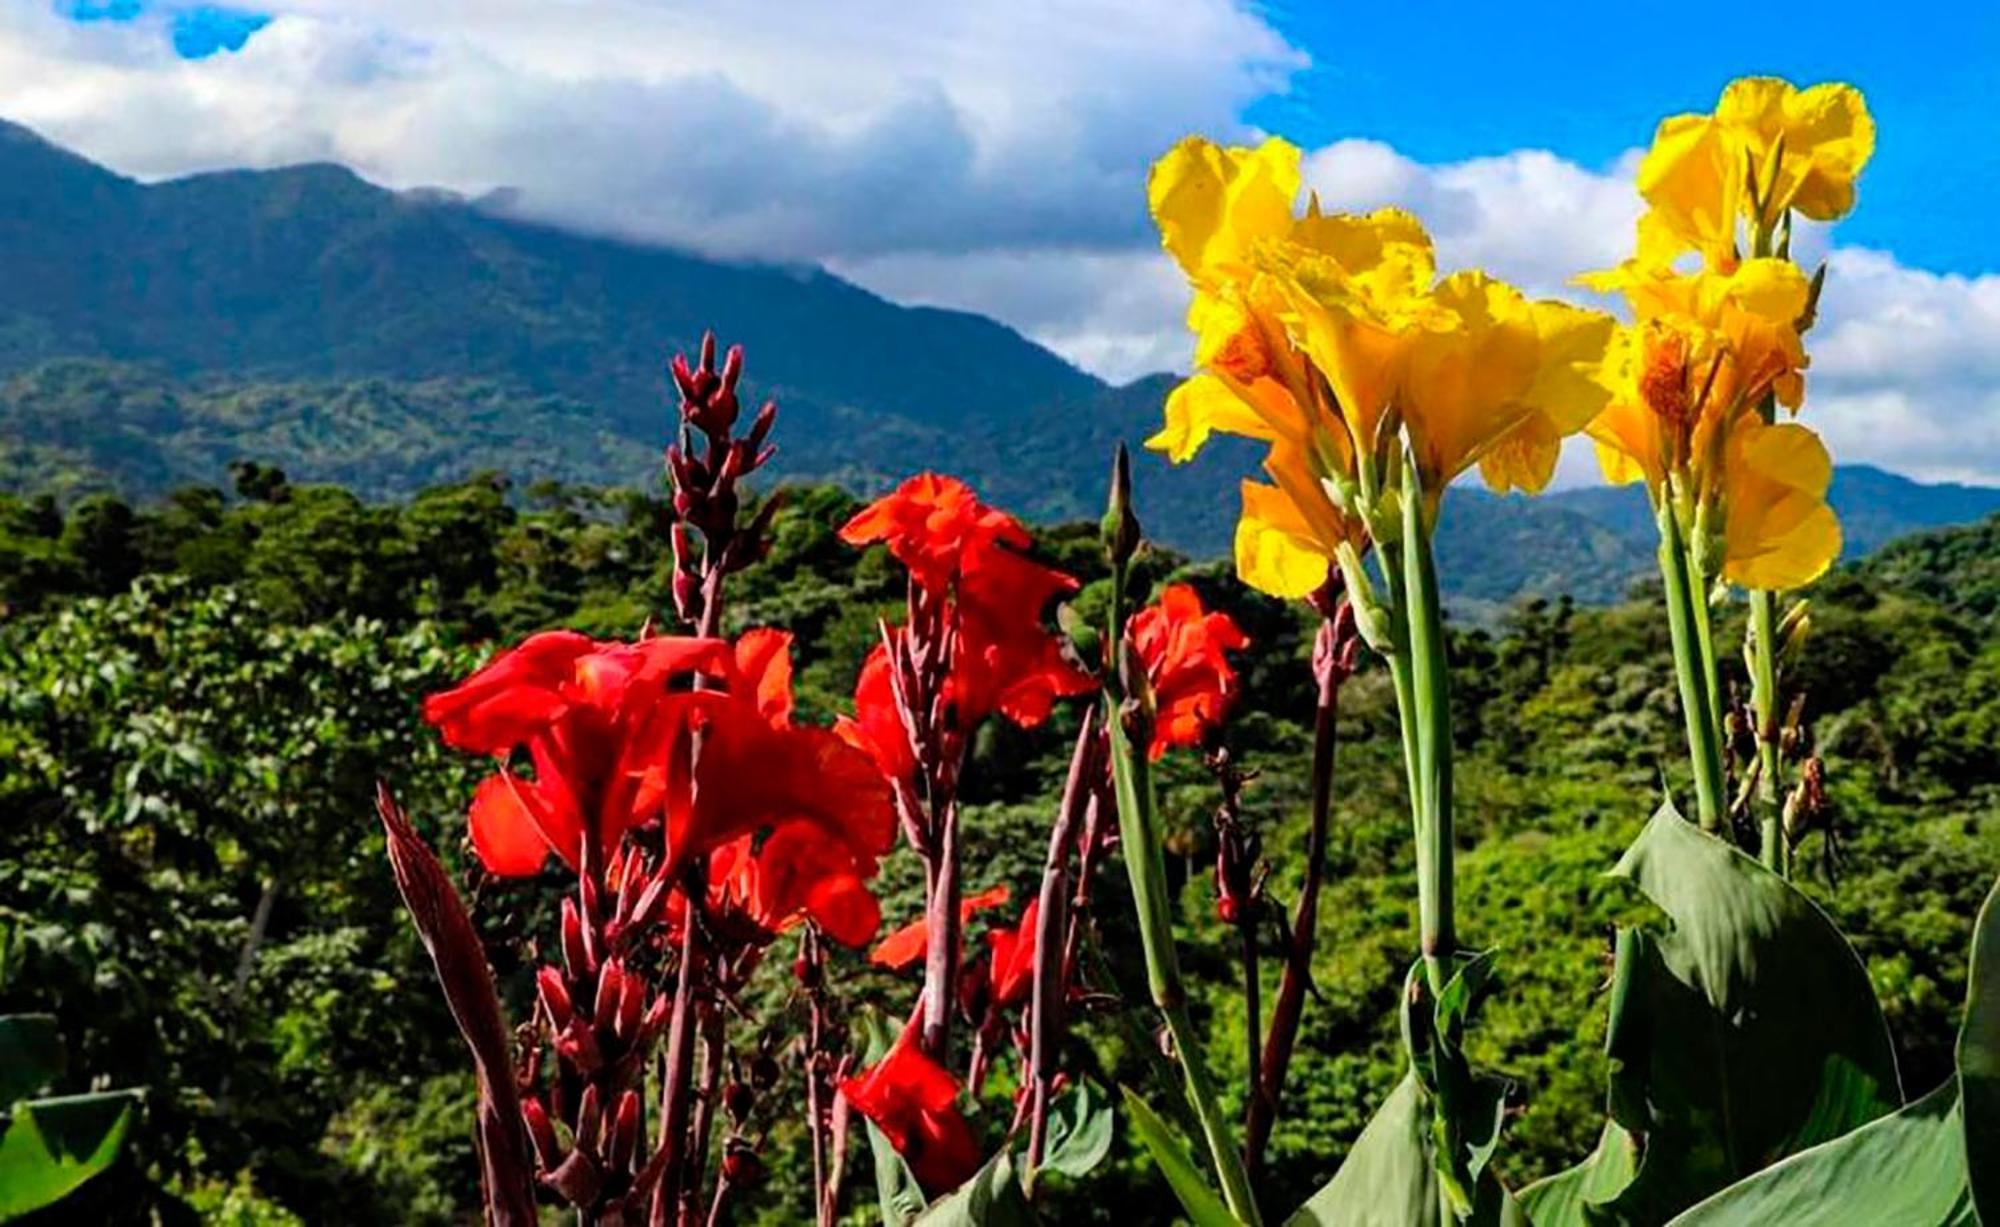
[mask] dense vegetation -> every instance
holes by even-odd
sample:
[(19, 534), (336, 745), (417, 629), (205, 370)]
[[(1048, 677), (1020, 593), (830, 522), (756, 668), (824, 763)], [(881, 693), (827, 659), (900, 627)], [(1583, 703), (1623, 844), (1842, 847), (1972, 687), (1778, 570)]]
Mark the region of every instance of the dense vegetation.
[[(456, 853), (471, 772), (416, 722), (418, 697), (461, 673), (489, 644), (550, 624), (628, 635), (666, 601), (659, 501), (639, 493), (475, 478), (392, 505), (239, 464), (228, 491), (191, 487), (142, 509), (109, 499), (0, 498), (0, 805), (0, 1010), (54, 1009), (81, 1075), (149, 1089), (148, 1110), (124, 1161), (67, 1214), (205, 1213), (239, 1221), (447, 1221), (476, 1205), (462, 1052), (391, 886), (366, 800), (376, 774), (388, 773), (432, 841)], [(1602, 981), (1611, 923), (1639, 905), (1601, 875), (1646, 817), (1662, 773), (1678, 787), (1674, 702), (1659, 612), (1644, 599), (1606, 610), (1537, 602), (1457, 635), (1462, 925), (1469, 944), (1499, 948), (1508, 987), (1480, 1027), (1478, 1060), (1533, 1087), (1500, 1161), (1515, 1182), (1555, 1169), (1585, 1150), (1602, 1116)], [(1991, 633), (1997, 520), (1909, 542), (1820, 583), (1805, 674), (1842, 835), (1805, 880), (1866, 958), (1914, 1095), (1947, 1075), (1971, 918), (2000, 858), (2000, 644)], [(1294, 1094), (1273, 1146), (1274, 1204), (1295, 1204), (1328, 1171), (1400, 1072), (1392, 1009), (1412, 908), (1391, 695), (1378, 669), (1345, 690), (1331, 891)], [(855, 503), (831, 487), (792, 490), (769, 558), (732, 593), (733, 622), (785, 625), (799, 634), (801, 707), (814, 720), (836, 712), (901, 580), (884, 558), (843, 547), (831, 532)], [(1300, 621), (1290, 609), (1247, 593), (1218, 569), (1154, 553), (1147, 574), (1187, 576), (1256, 639), (1232, 745), (1261, 774), (1248, 797), (1283, 898), (1296, 878), (1309, 698)], [(1032, 882), (1066, 740), (1062, 723), (1033, 734), (990, 725), (968, 772), (973, 885)], [(1163, 779), (1193, 979), (1229, 1002), (1233, 961), (1209, 899), (1211, 782), (1187, 755), (1174, 755)], [(1101, 1173), (1073, 1218), (1171, 1214), (1121, 1139), (1125, 1178)], [(509, 919), (550, 906), (548, 884), (478, 883), (461, 853), (478, 920), (490, 933), (533, 931)], [(1060, 526), (1039, 535), (1051, 560), (1101, 582), (1094, 531)], [(1204, 1019), (1221, 1074), (1241, 1082), (1241, 1021), (1219, 1006)], [(1111, 1078), (1140, 1058), (1112, 1012), (1090, 1037)], [(773, 1189), (748, 1202), (776, 1220), (801, 1174), (774, 1144)], [(887, 868), (887, 913), (900, 919), (915, 905), (914, 868), (900, 852)], [(525, 950), (496, 943), (491, 955), (518, 1000)], [(856, 992), (903, 991), (849, 958), (840, 969)], [(1115, 932), (1110, 986), (1134, 983)]]

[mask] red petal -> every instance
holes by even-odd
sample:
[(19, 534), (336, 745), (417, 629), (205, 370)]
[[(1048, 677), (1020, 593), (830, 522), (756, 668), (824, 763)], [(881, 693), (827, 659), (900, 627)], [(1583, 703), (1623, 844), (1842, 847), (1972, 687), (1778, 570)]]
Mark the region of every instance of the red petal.
[(489, 872), (501, 877), (524, 877), (537, 875), (552, 850), (519, 790), (525, 786), (503, 771), (481, 781), (467, 816), (475, 853)]

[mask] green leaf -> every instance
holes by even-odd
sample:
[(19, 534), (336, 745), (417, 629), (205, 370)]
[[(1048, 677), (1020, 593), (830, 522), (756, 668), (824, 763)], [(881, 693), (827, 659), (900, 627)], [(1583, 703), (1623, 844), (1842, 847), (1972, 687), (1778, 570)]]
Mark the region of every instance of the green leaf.
[(44, 1091), (63, 1071), (65, 1052), (54, 1016), (45, 1014), (15, 1014), (0, 1016), (0, 1112), (13, 1102)]
[[(1287, 1220), (1287, 1227), (1398, 1227), (1439, 1222), (1442, 1191), (1432, 1157), (1428, 1109), (1414, 1071), (1404, 1077), (1368, 1123), (1336, 1175)], [(1514, 1200), (1487, 1171), (1479, 1178), (1470, 1224), (1516, 1224), (1524, 1221)]]
[(1128, 1087), (1123, 1087), (1123, 1093), (1131, 1128), (1161, 1170), (1195, 1227), (1238, 1227), (1238, 1221), (1206, 1179), (1186, 1148), (1141, 1096)]
[(7, 1221), (57, 1202), (115, 1162), (139, 1096), (133, 1091), (113, 1091), (18, 1103), (0, 1139), (0, 1221)]
[(1003, 1149), (960, 1188), (942, 1199), (916, 1219), (915, 1227), (1032, 1227), (1038, 1220), (1022, 1192), (1010, 1155)]
[(1955, 1053), (1963, 1115), (1963, 1147), (1973, 1198), (1986, 1222), (2000, 1225), (2000, 883), (1995, 886), (1982, 907), (1975, 925), (1965, 1011)]
[(1538, 1227), (1575, 1227), (1588, 1222), (1586, 1206), (1612, 1201), (1632, 1180), (1638, 1164), (1638, 1146), (1633, 1137), (1614, 1121), (1607, 1121), (1595, 1151), (1584, 1162), (1524, 1187), (1516, 1196), (1529, 1220)]
[(1109, 1152), (1113, 1141), (1115, 1115), (1109, 1103), (1096, 1093), (1092, 1083), (1086, 1080), (1078, 1083), (1074, 1092), (1059, 1100), (1051, 1113), (1048, 1139), (1042, 1170), (1054, 1171), (1073, 1178), (1084, 1177), (1097, 1167)]
[(1538, 1227), (1588, 1222), (1656, 1223), (1780, 1159), (1840, 1136), (1896, 1108), (1900, 1095), (1893, 1050), (1865, 968), (1826, 916), (1783, 878), (1688, 823), (1664, 805), (1612, 872), (1636, 884), (1673, 922), (1663, 933), (1642, 927), (1619, 932), (1608, 1031), (1610, 1117), (1626, 1136), (1645, 1139), (1635, 1167), (1627, 1139), (1607, 1131), (1612, 1144), (1528, 1196)]
[(1849, 1224), (1894, 1224), (1898, 1227), (1978, 1227), (1970, 1193), (1956, 1082), (1951, 1082), (1898, 1112), (1872, 1122), (1844, 1136), (1798, 1153), (1715, 1195), (1672, 1220), (1670, 1227), (1760, 1227), (1777, 1223), (1789, 1227), (1845, 1227)]

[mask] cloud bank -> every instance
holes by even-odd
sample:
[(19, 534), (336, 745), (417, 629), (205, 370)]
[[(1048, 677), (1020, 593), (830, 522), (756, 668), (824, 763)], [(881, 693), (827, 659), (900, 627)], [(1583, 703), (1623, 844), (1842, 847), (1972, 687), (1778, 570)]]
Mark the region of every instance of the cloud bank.
[[(187, 60), (172, 37), (190, 5), (129, 3), (123, 20), (74, 21), (42, 0), (0, 0), (0, 112), (121, 171), (148, 179), (219, 168), (333, 159), (391, 187), (444, 186), (540, 221), (729, 257), (823, 264), (891, 298), (972, 309), (998, 318), (1113, 381), (1184, 364), (1183, 286), (1154, 243), (1142, 206), (1145, 166), (1187, 131), (1247, 140), (1246, 107), (1285, 88), (1308, 61), (1245, 0), (976, 0), (926, 7), (870, 0), (807, 4), (754, 0), (723, 6), (624, 0), (287, 0), (234, 49)], [(1805, 240), (1831, 264), (1806, 409), (1843, 460), (1866, 460), (1921, 477), (2000, 483), (2000, 275), (1945, 275), (1903, 266), (1888, 252), (1840, 247), (1818, 233)], [(1484, 266), (1538, 293), (1582, 297), (1565, 283), (1578, 271), (1613, 264), (1628, 249), (1638, 205), (1630, 184), (1637, 154), (1594, 168), (1536, 149), (1442, 165), (1420, 163), (1377, 141), (1345, 140), (1308, 153), (1308, 178), (1329, 208), (1410, 207), (1428, 223), (1446, 267)], [(1571, 456), (1563, 478), (1588, 480), (1587, 458)]]

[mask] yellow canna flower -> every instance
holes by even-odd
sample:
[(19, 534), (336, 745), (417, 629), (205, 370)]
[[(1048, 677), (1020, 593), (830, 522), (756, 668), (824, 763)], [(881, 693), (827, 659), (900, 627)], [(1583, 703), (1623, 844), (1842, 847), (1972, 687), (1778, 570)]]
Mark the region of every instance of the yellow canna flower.
[(1562, 437), (1582, 429), (1606, 403), (1607, 392), (1597, 374), (1615, 325), (1609, 316), (1559, 303), (1529, 301), (1517, 288), (1478, 272), (1461, 272), (1448, 278), (1436, 288), (1432, 302), (1453, 315), (1455, 326), (1416, 331), (1396, 399), (1411, 440), (1421, 488), (1433, 498), (1471, 464), (1493, 457), (1484, 474), (1495, 488), (1539, 490), (1551, 475)]
[(1822, 575), (1840, 553), (1842, 539), (1838, 519), (1826, 500), (1832, 469), (1829, 453), (1815, 433), (1798, 423), (1767, 424), (1751, 413), (1731, 430), (1727, 476), (1722, 504), (1725, 509), (1722, 576), (1747, 588), (1781, 590), (1802, 587)]
[(1825, 448), (1811, 431), (1794, 423), (1767, 424), (1757, 406), (1767, 392), (1794, 409), (1802, 398), (1805, 357), (1797, 326), (1810, 292), (1803, 274), (1786, 260), (1761, 259), (1742, 262), (1732, 273), (1679, 274), (1634, 263), (1588, 279), (1593, 286), (1623, 289), (1637, 321), (1612, 337), (1602, 369), (1610, 400), (1588, 427), (1608, 482), (1645, 481), (1655, 500), (1667, 496), (1669, 482), (1689, 507), (1707, 508), (1711, 532), (1720, 532), (1722, 578), (1748, 587), (1778, 589), (1800, 586), (1819, 576), (1840, 552), (1840, 526), (1825, 498), (1832, 470)]
[(1327, 581), (1333, 563), (1343, 546), (1360, 547), (1366, 535), (1361, 523), (1334, 505), (1308, 457), (1287, 443), (1274, 444), (1264, 466), (1275, 485), (1246, 481), (1241, 486), (1243, 508), (1235, 536), (1234, 553), (1239, 576), (1254, 588), (1280, 598), (1306, 597)]
[(1856, 180), (1874, 150), (1875, 129), (1861, 92), (1845, 84), (1827, 83), (1800, 90), (1779, 78), (1751, 77), (1730, 83), (1712, 115), (1681, 114), (1662, 121), (1638, 174), (1638, 188), (1650, 207), (1638, 226), (1640, 258), (1664, 264), (1687, 250), (1698, 250), (1709, 267), (1726, 271), (1738, 260), (1738, 221), (1768, 235), (1775, 230), (1788, 209), (1822, 222), (1839, 218), (1854, 207)]
[(1198, 282), (1247, 262), (1252, 245), (1259, 239), (1284, 235), (1293, 224), (1293, 206), (1302, 183), (1299, 149), (1277, 137), (1256, 148), (1224, 148), (1197, 136), (1182, 140), (1153, 166), (1148, 183), (1149, 209), (1161, 232), (1163, 245), (1191, 280)]

